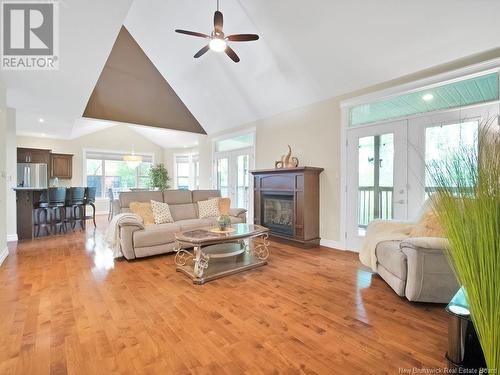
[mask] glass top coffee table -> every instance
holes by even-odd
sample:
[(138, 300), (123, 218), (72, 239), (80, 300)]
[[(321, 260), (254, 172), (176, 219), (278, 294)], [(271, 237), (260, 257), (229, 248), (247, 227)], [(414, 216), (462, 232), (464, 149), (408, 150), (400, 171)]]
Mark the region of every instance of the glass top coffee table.
[(192, 279), (193, 283), (200, 284), (216, 279), (258, 267), (266, 265), (269, 254), (268, 229), (259, 225), (249, 224), (233, 224), (226, 232), (220, 232), (212, 227), (184, 231), (176, 233), (175, 237), (176, 243), (176, 254), (175, 258), (176, 270), (183, 273)]

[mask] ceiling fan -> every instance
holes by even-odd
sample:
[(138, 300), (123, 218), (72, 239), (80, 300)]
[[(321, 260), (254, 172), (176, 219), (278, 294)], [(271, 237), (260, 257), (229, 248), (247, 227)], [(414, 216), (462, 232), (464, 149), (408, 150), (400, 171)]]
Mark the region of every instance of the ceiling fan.
[(233, 42), (241, 42), (254, 41), (259, 39), (259, 36), (255, 34), (238, 34), (226, 36), (223, 31), (223, 14), (219, 10), (219, 1), (217, 1), (217, 9), (214, 15), (214, 29), (210, 35), (197, 32), (178, 29), (174, 30), (178, 33), (209, 39), (209, 43), (205, 46), (194, 55), (194, 58), (198, 58), (205, 54), (210, 49), (216, 52), (225, 52), (234, 62), (238, 63), (240, 59), (233, 49), (228, 45), (228, 41)]

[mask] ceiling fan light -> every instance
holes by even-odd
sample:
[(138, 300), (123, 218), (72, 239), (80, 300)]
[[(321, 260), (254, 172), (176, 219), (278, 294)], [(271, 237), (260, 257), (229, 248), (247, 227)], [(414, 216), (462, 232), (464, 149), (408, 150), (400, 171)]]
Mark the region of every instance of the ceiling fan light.
[(209, 45), (210, 49), (216, 52), (224, 52), (227, 46), (227, 43), (222, 39), (217, 38), (213, 38), (209, 43)]

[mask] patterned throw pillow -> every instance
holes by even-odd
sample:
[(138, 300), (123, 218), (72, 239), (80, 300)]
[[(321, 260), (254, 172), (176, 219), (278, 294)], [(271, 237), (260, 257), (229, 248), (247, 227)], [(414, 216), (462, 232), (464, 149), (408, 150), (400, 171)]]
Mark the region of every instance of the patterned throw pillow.
[(154, 218), (155, 224), (173, 223), (174, 221), (170, 211), (169, 206), (167, 203), (159, 202), (151, 200), (151, 206)]
[(219, 199), (217, 198), (213, 198), (208, 200), (202, 201), (198, 201), (198, 205), (199, 217), (201, 219), (203, 218), (216, 217), (220, 216), (219, 205)]
[(142, 218), (144, 224), (146, 225), (151, 224), (155, 224), (155, 223), (151, 206), (152, 205), (148, 202), (131, 202), (129, 206), (130, 210), (135, 214)]

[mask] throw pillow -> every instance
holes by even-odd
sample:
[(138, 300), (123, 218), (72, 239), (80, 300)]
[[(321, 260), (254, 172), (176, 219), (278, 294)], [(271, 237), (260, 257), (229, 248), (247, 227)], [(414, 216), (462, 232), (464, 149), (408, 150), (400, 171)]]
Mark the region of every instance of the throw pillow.
[(199, 218), (201, 219), (203, 218), (216, 217), (220, 216), (219, 205), (219, 199), (217, 198), (215, 199), (211, 199), (203, 201), (198, 201), (198, 206)]
[(154, 218), (155, 223), (158, 224), (169, 223), (173, 223), (174, 221), (170, 211), (169, 205), (167, 203), (159, 202), (151, 200), (151, 206)]
[(141, 217), (145, 225), (152, 224), (156, 223), (155, 222), (150, 202), (131, 202), (129, 206), (130, 210), (135, 214)]
[(229, 215), (230, 208), (231, 204), (231, 202), (230, 198), (219, 198), (219, 209), (220, 215)]
[(421, 218), (418, 223), (414, 226), (410, 232), (410, 237), (444, 237), (444, 231), (440, 222), (438, 215), (430, 208)]

